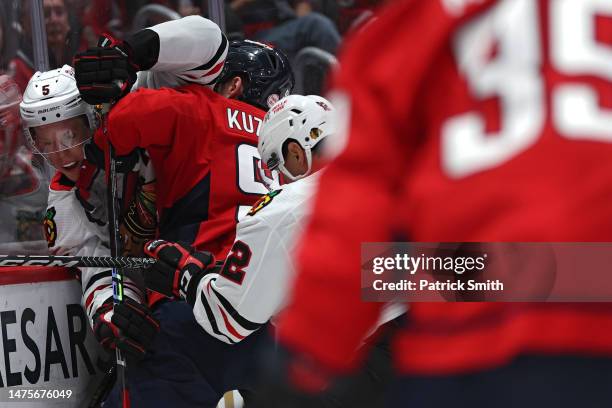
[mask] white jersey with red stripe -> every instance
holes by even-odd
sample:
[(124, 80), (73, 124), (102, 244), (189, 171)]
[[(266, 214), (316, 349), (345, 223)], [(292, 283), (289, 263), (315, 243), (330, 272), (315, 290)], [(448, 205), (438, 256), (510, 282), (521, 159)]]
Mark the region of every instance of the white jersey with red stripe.
[(286, 185), (263, 196), (237, 225), (236, 239), (219, 273), (206, 274), (198, 284), (192, 307), (197, 321), (210, 335), (224, 342), (231, 344), (237, 343), (266, 323), (283, 307), (294, 273), (292, 255), (293, 245), (303, 226), (310, 214), (310, 201), (316, 189), (318, 173)]
[[(89, 220), (75, 193), (76, 185), (60, 173), (57, 173), (51, 182), (49, 189), (48, 206), (44, 222), (48, 245), (51, 253), (57, 255), (84, 256), (110, 256), (110, 251), (108, 237), (108, 225), (104, 223), (99, 223)], [(98, 306), (113, 297), (111, 270), (104, 268), (80, 268), (83, 293), (83, 305), (91, 323)], [(124, 283), (124, 295), (138, 301), (143, 301), (143, 292), (126, 276)], [(104, 183), (104, 177), (98, 177), (95, 183)]]
[[(235, 241), (219, 272), (205, 275), (198, 284), (195, 298), (188, 300), (192, 305), (195, 318), (208, 334), (231, 345), (239, 342), (268, 322), (285, 306), (289, 290), (293, 282), (295, 269), (293, 252), (295, 243), (299, 239), (312, 211), (311, 201), (316, 191), (320, 172), (285, 185), (263, 196), (239, 222)], [(405, 313), (405, 305), (387, 304), (384, 313), (368, 335), (372, 333), (377, 327)]]
[(139, 71), (137, 80), (132, 90), (142, 87), (157, 89), (163, 87), (176, 87), (194, 83), (209, 85), (213, 83), (221, 73), (228, 50), (228, 42), (218, 26), (213, 22), (200, 16), (189, 16), (178, 20), (168, 21), (149, 28), (148, 29), (156, 32), (159, 37), (160, 46), (157, 61), (149, 71)]

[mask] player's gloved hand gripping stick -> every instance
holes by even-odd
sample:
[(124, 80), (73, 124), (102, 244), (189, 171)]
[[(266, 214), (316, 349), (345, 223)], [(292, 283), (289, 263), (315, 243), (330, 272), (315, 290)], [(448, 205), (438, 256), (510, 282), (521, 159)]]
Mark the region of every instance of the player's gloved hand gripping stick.
[[(119, 213), (121, 206), (121, 200), (115, 151), (108, 136), (108, 112), (113, 103), (128, 92), (136, 77), (137, 66), (133, 66), (129, 62), (126, 46), (106, 34), (100, 39), (97, 47), (76, 55), (74, 59), (77, 83), (81, 96), (89, 104), (103, 104), (100, 109), (101, 117), (101, 125), (104, 138), (108, 144), (107, 151), (108, 170), (107, 175), (107, 210), (109, 233), (109, 241), (111, 257), (117, 257), (121, 252)], [(107, 338), (118, 338), (117, 344), (124, 343), (122, 339), (123, 335), (112, 322), (112, 314), (108, 319), (100, 318), (119, 311), (124, 302), (124, 292), (123, 288), (124, 278), (121, 268), (113, 267), (112, 272), (113, 298), (113, 307), (111, 312), (103, 308), (102, 313), (97, 315), (96, 329), (110, 328), (110, 334)], [(122, 353), (122, 347), (115, 346), (116, 362), (116, 374), (121, 386), (121, 398), (123, 408), (130, 408), (129, 392), (125, 374), (127, 367), (126, 360)], [(101, 79), (111, 81), (100, 88), (97, 82)]]
[(198, 284), (203, 276), (212, 271), (215, 266), (215, 259), (211, 253), (204, 251), (197, 251), (188, 244), (168, 242), (163, 240), (154, 240), (145, 244), (144, 253), (158, 260), (147, 271), (145, 275), (145, 283), (148, 289), (155, 291), (169, 297), (180, 298), (192, 304)]

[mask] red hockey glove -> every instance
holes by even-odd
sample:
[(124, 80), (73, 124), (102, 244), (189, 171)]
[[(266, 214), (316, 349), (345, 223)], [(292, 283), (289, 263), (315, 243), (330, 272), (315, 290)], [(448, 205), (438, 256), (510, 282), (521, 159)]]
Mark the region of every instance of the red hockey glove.
[(199, 252), (189, 245), (178, 243), (173, 243), (162, 240), (156, 240), (146, 243), (144, 249), (144, 253), (159, 260), (145, 271), (145, 283), (147, 288), (170, 297), (181, 298), (188, 301), (194, 296), (197, 283), (214, 265), (215, 261), (213, 255), (208, 252)]
[(97, 46), (76, 54), (73, 60), (77, 85), (82, 98), (87, 103), (92, 105), (106, 103), (110, 103), (119, 99), (128, 93), (136, 80), (136, 73), (141, 69), (134, 60), (132, 48), (125, 42), (116, 39), (105, 33), (100, 39)]
[(113, 307), (112, 299), (108, 300), (99, 308), (94, 316), (94, 322), (93, 331), (95, 336), (102, 346), (113, 351), (117, 347), (130, 356), (137, 359), (144, 357), (145, 353), (150, 349), (156, 334), (160, 329), (159, 323), (151, 314), (148, 308), (127, 297), (124, 302)]

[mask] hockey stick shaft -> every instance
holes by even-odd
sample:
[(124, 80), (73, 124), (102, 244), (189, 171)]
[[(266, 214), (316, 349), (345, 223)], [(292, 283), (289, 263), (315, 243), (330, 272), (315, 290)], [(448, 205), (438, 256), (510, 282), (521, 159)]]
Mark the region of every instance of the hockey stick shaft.
[(136, 268), (141, 269), (149, 267), (155, 262), (155, 258), (121, 257), (106, 257), (70, 256), (36, 255), (0, 255), (0, 267), (29, 266), (58, 267), (85, 267), (108, 268)]
[[(118, 187), (118, 179), (116, 165), (115, 152), (112, 143), (108, 139), (109, 157), (109, 168), (107, 192), (108, 196), (108, 214), (109, 236), (111, 256), (115, 257), (119, 256), (120, 250), (119, 216), (120, 202)], [(117, 378), (120, 382), (123, 408), (130, 408), (130, 403), (129, 392), (125, 374), (127, 367), (126, 361), (119, 348), (115, 348), (116, 358), (116, 366)], [(123, 303), (123, 281), (124, 277), (121, 268), (113, 267), (112, 270), (113, 294), (113, 304), (118, 305)], [(107, 117), (104, 117), (103, 130), (107, 135)]]
[(111, 390), (115, 383), (116, 379), (116, 366), (114, 365), (109, 368), (91, 397), (88, 408), (100, 408), (105, 400), (108, 396)]

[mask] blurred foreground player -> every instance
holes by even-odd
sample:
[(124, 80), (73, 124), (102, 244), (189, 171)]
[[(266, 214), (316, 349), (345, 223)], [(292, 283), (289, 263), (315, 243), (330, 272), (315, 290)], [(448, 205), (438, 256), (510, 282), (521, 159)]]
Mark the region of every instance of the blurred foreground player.
[[(436, 1), (403, 1), (392, 4), (347, 47), (331, 98), (338, 112), (347, 115), (347, 141), (321, 181), (311, 222), (301, 243), (299, 270), (293, 298), (279, 324), (279, 340), (291, 353), (285, 369), (285, 391), (291, 388), (293, 397), (308, 390), (313, 378), (323, 378), (352, 369), (358, 360), (351, 352), (377, 317), (381, 305), (360, 300), (360, 243), (389, 241), (400, 233), (404, 240), (429, 242), (496, 241), (612, 241), (612, 100), (612, 63), (609, 2), (597, 1), (550, 0)], [(414, 304), (410, 306), (410, 326), (394, 339), (395, 363), (402, 377), (389, 397), (389, 406), (599, 407), (612, 405), (612, 304), (606, 303)], [(285, 398), (270, 396), (268, 407), (292, 406), (293, 400), (285, 394)], [(421, 41), (405, 47), (412, 37)]]

